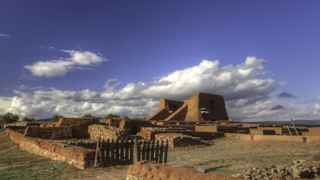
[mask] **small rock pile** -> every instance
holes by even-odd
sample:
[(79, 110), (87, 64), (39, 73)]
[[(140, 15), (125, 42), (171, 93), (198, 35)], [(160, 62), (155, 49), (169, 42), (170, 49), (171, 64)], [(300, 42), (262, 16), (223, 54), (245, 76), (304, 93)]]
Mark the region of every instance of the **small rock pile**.
[(241, 177), (247, 180), (261, 180), (259, 179), (272, 180), (276, 179), (279, 180), (283, 180), (304, 179), (313, 179), (317, 177), (320, 177), (320, 162), (318, 161), (312, 161), (298, 160), (300, 161), (295, 161), (291, 164), (286, 166), (272, 166), (264, 168), (253, 168), (246, 170), (240, 175), (236, 175), (237, 177)]

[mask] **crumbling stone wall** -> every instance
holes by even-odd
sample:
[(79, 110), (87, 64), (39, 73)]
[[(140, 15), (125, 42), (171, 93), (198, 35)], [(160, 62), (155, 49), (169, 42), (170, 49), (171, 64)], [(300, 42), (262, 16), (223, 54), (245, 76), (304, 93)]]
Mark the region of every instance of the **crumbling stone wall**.
[(208, 173), (206, 174), (198, 172), (195, 170), (191, 168), (183, 167), (174, 167), (165, 165), (161, 165), (141, 163), (137, 163), (137, 164), (130, 166), (128, 170), (127, 176), (127, 180), (239, 180), (242, 178), (237, 178), (229, 177), (225, 175), (214, 173)]
[(36, 126), (30, 126), (25, 129), (24, 135), (30, 137), (36, 137), (46, 139), (68, 139), (73, 137), (72, 132), (72, 128), (70, 127), (57, 127), (47, 128), (43, 128)]
[(94, 125), (90, 125), (88, 129), (88, 132), (90, 136), (90, 139), (99, 140), (117, 140), (121, 138), (125, 137), (126, 134), (125, 131), (121, 130), (116, 128), (112, 129), (107, 128), (105, 125), (101, 125), (95, 124)]
[(182, 128), (167, 128), (151, 127), (147, 127), (145, 128), (141, 128), (140, 132), (137, 134), (139, 135), (145, 139), (147, 140), (151, 140), (155, 139), (155, 135), (157, 134), (164, 133), (192, 133), (192, 130), (190, 130)]
[(88, 130), (88, 126), (95, 123), (95, 121), (91, 119), (75, 118), (60, 118), (58, 122), (52, 122), (44, 124), (43, 124), (39, 127), (44, 128), (54, 128), (71, 127), (72, 129), (72, 137), (75, 138), (87, 138), (89, 137)]
[(27, 151), (31, 153), (52, 159), (52, 160), (63, 161), (75, 167), (80, 169), (84, 169), (93, 165), (95, 155), (95, 151), (79, 147), (73, 146), (69, 146), (65, 147), (65, 145), (61, 144), (54, 143), (51, 141), (46, 140), (37, 138), (26, 137), (22, 134), (11, 129), (7, 129), (6, 131), (10, 139), (15, 143), (23, 150)]

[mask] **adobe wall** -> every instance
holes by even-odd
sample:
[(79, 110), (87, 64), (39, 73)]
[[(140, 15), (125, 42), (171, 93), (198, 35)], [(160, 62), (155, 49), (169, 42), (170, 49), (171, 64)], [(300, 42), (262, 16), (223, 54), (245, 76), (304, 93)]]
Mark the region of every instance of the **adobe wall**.
[(64, 145), (60, 144), (53, 143), (49, 141), (37, 138), (24, 137), (23, 134), (16, 132), (13, 130), (7, 129), (6, 131), (10, 139), (15, 143), (23, 150), (27, 151), (34, 154), (49, 158), (53, 160), (62, 161), (67, 163), (75, 167), (80, 169), (84, 169), (93, 165), (93, 162), (95, 153), (93, 150), (89, 150), (84, 148), (72, 146), (65, 147)]
[(161, 165), (141, 163), (137, 163), (137, 164), (129, 166), (129, 167), (126, 180), (239, 180), (242, 178), (237, 178), (229, 177), (225, 175), (214, 173), (206, 173), (206, 174), (198, 172), (192, 168), (182, 167), (174, 167), (166, 165)]
[(226, 138), (227, 137), (230, 137), (245, 141), (264, 142), (283, 142), (302, 143), (320, 143), (320, 136), (294, 136), (276, 135), (255, 135), (241, 134), (229, 133), (225, 133)]
[[(189, 99), (186, 102), (188, 106), (188, 111), (186, 117), (186, 121), (193, 122), (197, 122), (203, 120), (228, 120), (228, 117), (226, 109), (225, 102), (223, 96), (204, 93), (198, 93), (196, 94), (195, 94)], [(206, 109), (208, 113), (206, 114), (201, 114), (201, 109)]]
[(167, 109), (169, 111), (174, 111), (176, 110), (184, 104), (183, 102), (166, 99), (162, 98), (161, 97), (160, 102), (159, 108), (162, 109)]
[(186, 121), (191, 122), (196, 122), (200, 120), (199, 102), (199, 99), (198, 94), (196, 94), (192, 95), (188, 100), (187, 99), (185, 103), (187, 104), (188, 108), (188, 110), (186, 116)]
[(30, 126), (26, 128), (24, 135), (30, 137), (36, 137), (46, 139), (68, 139), (73, 137), (72, 130), (72, 128), (70, 127), (56, 127), (46, 128), (42, 128), (38, 126)]
[(218, 132), (218, 128), (217, 125), (196, 125), (194, 129), (195, 132), (201, 132), (212, 133), (216, 133)]
[(185, 120), (188, 109), (188, 108), (187, 104), (184, 104), (167, 118), (166, 117), (165, 121), (183, 121)]
[(153, 121), (160, 121), (165, 119), (170, 116), (170, 114), (168, 110), (166, 109), (162, 109), (160, 110), (155, 114), (148, 119), (148, 120)]
[(90, 137), (90, 139), (97, 140), (116, 140), (120, 138), (125, 136), (125, 132), (119, 129), (110, 129), (105, 127), (107, 126), (103, 125), (99, 125), (95, 124), (94, 125), (90, 125), (88, 128), (88, 132)]
[(158, 112), (149, 118), (148, 119), (148, 120), (153, 121), (159, 121), (167, 119), (170, 115), (171, 114), (178, 109), (183, 105), (183, 102), (171, 100), (166, 99), (162, 98), (160, 100), (159, 108)]

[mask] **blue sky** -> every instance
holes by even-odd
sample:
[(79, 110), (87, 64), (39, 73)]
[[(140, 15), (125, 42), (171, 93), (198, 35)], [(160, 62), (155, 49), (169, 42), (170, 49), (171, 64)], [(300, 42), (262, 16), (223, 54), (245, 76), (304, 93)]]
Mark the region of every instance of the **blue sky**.
[[(142, 0), (132, 1), (124, 0), (92, 1), (70, 0), (66, 1), (30, 0), (26, 1), (18, 0), (5, 0), (0, 3), (0, 96), (10, 98), (17, 96), (21, 98), (24, 91), (36, 91), (31, 89), (42, 89), (52, 88), (63, 91), (73, 91), (77, 92), (88, 89), (99, 94), (105, 91), (105, 83), (111, 79), (116, 79), (124, 87), (131, 83), (143, 82), (150, 83), (178, 70), (200, 65), (203, 59), (218, 60), (221, 67), (242, 64), (249, 55), (267, 61), (263, 66), (263, 73), (264, 79), (272, 78), (275, 82), (276, 90), (268, 91), (266, 97), (277, 92), (285, 91), (300, 97), (300, 101), (316, 101), (319, 96), (320, 88), (318, 84), (320, 57), (319, 43), (320, 21), (319, 1), (296, 1), (288, 0), (278, 1), (274, 0), (266, 1), (233, 1), (229, 0), (217, 1), (210, 0), (194, 1), (180, 1), (164, 0), (158, 1)], [(41, 75), (37, 75), (27, 68), (40, 62), (72, 61), (72, 55), (70, 51), (82, 53), (92, 53), (97, 56), (87, 64), (75, 64), (63, 66), (68, 69), (65, 73), (48, 77)], [(79, 54), (86, 58), (86, 54)]]

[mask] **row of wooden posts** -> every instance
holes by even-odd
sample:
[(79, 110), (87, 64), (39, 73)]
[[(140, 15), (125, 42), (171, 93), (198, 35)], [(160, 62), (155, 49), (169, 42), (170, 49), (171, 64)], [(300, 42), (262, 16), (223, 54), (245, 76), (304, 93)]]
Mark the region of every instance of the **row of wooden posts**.
[(168, 142), (158, 141), (136, 141), (128, 140), (124, 141), (116, 140), (98, 140), (97, 143), (94, 164), (95, 167), (103, 166), (120, 165), (126, 165), (141, 161), (149, 161), (155, 163), (166, 163), (168, 158), (168, 153), (169, 147)]

